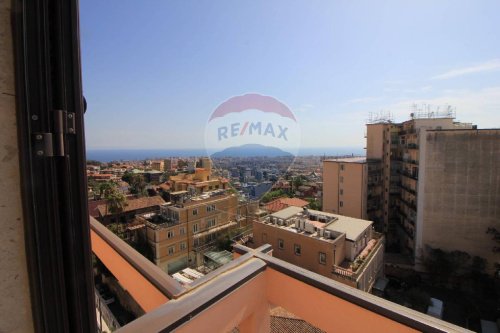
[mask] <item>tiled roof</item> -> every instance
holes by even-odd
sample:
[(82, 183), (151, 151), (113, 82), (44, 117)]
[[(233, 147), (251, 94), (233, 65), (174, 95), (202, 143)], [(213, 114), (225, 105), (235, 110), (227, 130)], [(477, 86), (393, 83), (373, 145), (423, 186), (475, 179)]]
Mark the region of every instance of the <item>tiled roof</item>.
[(306, 333), (325, 333), (323, 331), (300, 318), (296, 316), (292, 313), (283, 308), (278, 306), (270, 310), (270, 315), (271, 327), (270, 332), (275, 333), (301, 332)]
[(171, 187), (170, 184), (166, 183), (163, 183), (159, 185), (160, 188), (165, 191), (169, 191)]
[(270, 318), (271, 329), (270, 330), (271, 333), (287, 333), (291, 332), (310, 333), (323, 333), (325, 332), (316, 327), (301, 319), (286, 318), (282, 317), (272, 316)]
[(308, 202), (299, 198), (279, 198), (270, 202), (263, 207), (268, 211), (268, 212), (273, 213), (281, 210), (288, 207), (293, 206), (298, 207), (302, 207), (307, 206)]
[[(158, 206), (163, 204), (166, 202), (159, 196), (154, 196), (152, 197), (145, 197), (134, 199), (127, 199), (127, 203), (122, 212), (127, 212), (136, 210), (149, 207)], [(106, 204), (97, 206), (100, 216), (112, 215), (106, 208)]]
[(96, 218), (97, 216), (98, 218), (99, 214), (98, 206), (106, 203), (106, 201), (104, 200), (91, 200), (93, 201), (88, 201), (88, 205), (89, 215)]

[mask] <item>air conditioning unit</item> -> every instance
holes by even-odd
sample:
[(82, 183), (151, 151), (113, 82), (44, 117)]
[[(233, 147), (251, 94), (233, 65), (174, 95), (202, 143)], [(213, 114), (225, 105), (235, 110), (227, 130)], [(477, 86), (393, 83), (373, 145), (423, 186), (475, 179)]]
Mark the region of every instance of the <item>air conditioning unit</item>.
[(324, 230), (324, 237), (327, 238), (331, 238), (331, 232), (328, 230)]
[(314, 225), (310, 223), (305, 223), (305, 231), (310, 233), (314, 233), (315, 229), (314, 231)]
[(305, 225), (306, 225), (305, 219), (300, 219), (300, 230), (304, 230), (305, 229)]

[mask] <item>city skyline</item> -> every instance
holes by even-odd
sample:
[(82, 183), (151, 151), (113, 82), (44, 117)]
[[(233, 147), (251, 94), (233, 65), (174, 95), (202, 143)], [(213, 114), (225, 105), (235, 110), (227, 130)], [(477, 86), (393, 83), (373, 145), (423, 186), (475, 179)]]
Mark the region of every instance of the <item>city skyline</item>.
[(313, 7), (305, 3), (280, 1), (269, 3), (202, 2), (196, 5), (178, 2), (161, 3), (143, 2), (138, 7), (134, 2), (106, 3), (87, 1), (81, 3), (81, 27), (84, 94), (88, 103), (86, 118), (87, 145), (88, 149), (191, 149), (204, 147), (204, 129), (210, 113), (221, 103), (233, 96), (254, 92), (275, 97), (287, 105), (296, 115), (302, 128), (302, 148), (345, 147), (363, 148), (364, 144), (364, 124), (370, 112), (391, 111), (397, 121), (407, 120), (412, 103), (449, 104), (456, 108), (458, 121), (474, 121), (481, 128), (497, 127), (500, 121), (500, 45), (494, 42), (494, 34), (500, 27), (495, 17), (500, 5), (492, 1), (479, 3), (453, 2), (406, 4), (394, 2), (352, 4), (340, 2), (323, 2)]

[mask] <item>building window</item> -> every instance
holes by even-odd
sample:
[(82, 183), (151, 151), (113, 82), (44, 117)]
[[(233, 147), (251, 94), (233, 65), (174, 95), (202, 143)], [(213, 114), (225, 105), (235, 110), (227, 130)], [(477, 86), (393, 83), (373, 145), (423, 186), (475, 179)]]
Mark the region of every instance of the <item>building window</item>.
[(343, 207), (343, 201), (340, 201), (339, 204), (340, 207)]
[(318, 254), (318, 259), (320, 264), (326, 265), (326, 253), (320, 252)]
[(182, 251), (186, 249), (186, 244), (187, 243), (183, 242), (181, 243), (180, 244), (180, 250)]
[(209, 212), (215, 211), (215, 204), (210, 204), (212, 205), (207, 205), (206, 207), (206, 211)]
[(343, 177), (341, 175), (340, 179), (340, 183), (343, 183)]
[(343, 189), (340, 189), (340, 195), (343, 195)]
[(198, 209), (193, 209), (192, 211), (192, 215), (195, 216), (199, 215), (198, 214)]
[(173, 237), (174, 237), (174, 232), (173, 230), (169, 230), (168, 232), (167, 230), (167, 238), (169, 239)]
[(267, 234), (266, 233), (262, 233), (262, 241), (265, 242), (267, 241)]
[(175, 250), (175, 246), (172, 246), (168, 248), (168, 254), (169, 256), (174, 254)]
[(179, 228), (180, 235), (185, 235), (186, 230), (185, 227), (180, 227), (180, 230)]
[(198, 224), (194, 224), (193, 227), (193, 233), (197, 233), (198, 231)]
[(282, 239), (278, 239), (278, 248), (280, 249), (284, 249), (284, 240)]
[(344, 171), (344, 166), (342, 163), (340, 166), (340, 170), (343, 171)]
[(193, 241), (193, 246), (195, 247), (199, 245), (199, 238), (195, 238)]
[(294, 244), (294, 251), (295, 255), (300, 256), (301, 254), (301, 246), (297, 244)]
[(207, 228), (210, 228), (215, 226), (216, 225), (216, 221), (215, 218), (214, 218), (207, 220)]

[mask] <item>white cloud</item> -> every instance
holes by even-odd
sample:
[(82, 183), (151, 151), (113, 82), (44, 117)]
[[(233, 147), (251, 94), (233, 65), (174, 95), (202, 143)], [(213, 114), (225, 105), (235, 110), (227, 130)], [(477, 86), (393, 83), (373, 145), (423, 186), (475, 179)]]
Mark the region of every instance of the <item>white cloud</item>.
[(453, 69), (446, 72), (442, 74), (437, 75), (431, 78), (435, 80), (441, 80), (448, 79), (465, 75), (477, 73), (482, 72), (489, 72), (493, 71), (500, 70), (500, 59), (494, 59), (489, 61), (479, 64), (472, 66), (461, 68)]
[(465, 122), (471, 122), (478, 125), (479, 128), (500, 128), (500, 86), (496, 87), (491, 87), (478, 90), (445, 90), (441, 96), (431, 98), (415, 99), (408, 99), (399, 101), (384, 108), (391, 110), (395, 117), (395, 121), (403, 121), (409, 119), (409, 114), (411, 113), (410, 106), (415, 103), (418, 104), (427, 104), (435, 106), (444, 105), (450, 105), (456, 108), (456, 112), (457, 120)]

